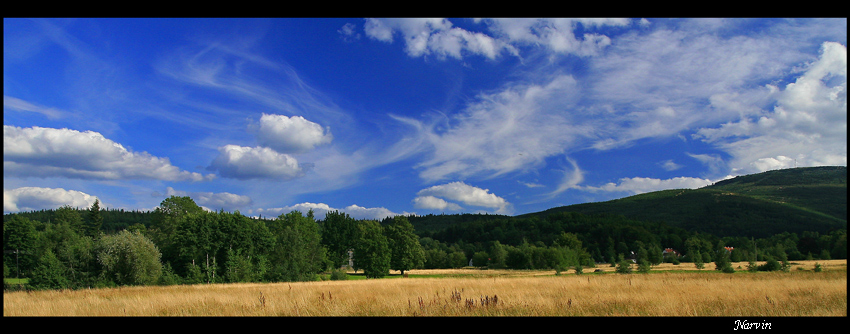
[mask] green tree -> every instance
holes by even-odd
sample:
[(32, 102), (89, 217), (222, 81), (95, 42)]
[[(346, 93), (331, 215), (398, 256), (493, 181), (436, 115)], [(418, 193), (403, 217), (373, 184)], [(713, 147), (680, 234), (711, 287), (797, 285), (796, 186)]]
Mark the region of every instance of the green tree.
[(632, 262), (631, 261), (626, 259), (621, 255), (615, 271), (618, 273), (623, 274), (628, 274), (632, 273), (632, 269), (631, 266)]
[(115, 235), (104, 235), (100, 240), (98, 248), (98, 260), (102, 267), (105, 275), (120, 285), (149, 285), (157, 283), (162, 273), (161, 253), (151, 240), (140, 233), (123, 230)]
[(638, 261), (638, 271), (642, 273), (646, 273), (650, 272), (651, 268), (651, 264), (649, 260), (647, 259), (642, 259)]
[(14, 271), (15, 277), (29, 276), (29, 274), (36, 265), (36, 250), (38, 234), (33, 221), (25, 217), (18, 215), (12, 215), (3, 225), (3, 233), (4, 265), (8, 265), (10, 269)]
[(287, 214), (281, 214), (270, 229), (277, 241), (268, 257), (272, 267), (269, 271), (269, 279), (273, 281), (311, 281), (317, 279), (317, 274), (328, 267), (330, 263), (327, 259), (326, 249), (321, 243), (321, 237), (318, 224), (310, 214), (306, 218), (298, 211), (293, 211)]
[(403, 275), (405, 271), (420, 267), (424, 264), (424, 252), (419, 242), (419, 238), (415, 233), (413, 226), (405, 216), (394, 216), (390, 221), (388, 225), (384, 226), (385, 234), (388, 240), (391, 254), (390, 269), (397, 270)]
[(84, 229), (85, 231), (83, 220), (78, 210), (69, 206), (70, 205), (65, 205), (56, 210), (53, 223), (58, 224), (64, 224), (68, 226), (77, 233), (84, 234)]
[(201, 207), (197, 205), (191, 197), (185, 196), (176, 196), (172, 195), (162, 201), (158, 207), (153, 212), (152, 224), (150, 233), (152, 241), (159, 246), (163, 253), (164, 260), (171, 262), (176, 260), (178, 249), (173, 246), (176, 241), (179, 225), (190, 215), (198, 215), (205, 212)]
[(100, 203), (98, 199), (95, 199), (88, 211), (85, 223), (85, 235), (93, 238), (97, 238), (99, 236), (101, 227), (103, 223), (103, 217), (101, 213)]
[(242, 255), (241, 250), (234, 250), (231, 248), (227, 250), (227, 259), (225, 265), (225, 280), (228, 282), (252, 282), (256, 280), (254, 266), (249, 256)]
[(354, 249), (359, 233), (357, 221), (349, 216), (348, 214), (337, 211), (332, 211), (327, 213), (321, 224), (321, 241), (327, 250), (328, 257), (331, 261), (333, 267), (338, 268), (348, 264), (349, 256), (349, 250)]
[[(95, 245), (91, 237), (83, 236), (79, 230), (73, 227), (73, 220), (60, 219), (54, 224), (46, 224), (44, 230), (40, 234), (37, 255), (42, 256), (48, 251), (52, 252), (65, 268), (65, 272), (71, 288), (96, 285), (98, 271), (94, 249)], [(74, 217), (73, 213), (68, 216)]]
[(705, 262), (703, 261), (703, 257), (698, 250), (693, 250), (695, 251), (689, 252), (689, 254), (692, 258), (694, 264), (697, 269), (703, 269), (705, 265)]
[(484, 267), (489, 265), (488, 260), (489, 256), (487, 252), (483, 251), (478, 251), (476, 252), (475, 252), (472, 258), (473, 265), (476, 267)]
[(369, 220), (358, 221), (359, 237), (354, 249), (354, 264), (356, 269), (362, 269), (368, 278), (378, 278), (386, 276), (390, 268), (390, 252), (389, 243), (380, 224), (377, 221)]
[(732, 268), (730, 256), (730, 251), (726, 249), (724, 242), (720, 240), (716, 248), (715, 261), (715, 270), (719, 270), (725, 273), (731, 273), (735, 270)]
[(500, 269), (505, 267), (505, 262), (507, 254), (505, 249), (503, 245), (498, 241), (493, 241), (488, 251), (489, 255), (488, 264), (488, 268), (496, 269)]
[(34, 289), (40, 290), (49, 289), (62, 289), (69, 288), (71, 284), (67, 277), (65, 267), (62, 263), (51, 250), (47, 250), (47, 252), (39, 259), (39, 263), (33, 271), (28, 283), (28, 285)]

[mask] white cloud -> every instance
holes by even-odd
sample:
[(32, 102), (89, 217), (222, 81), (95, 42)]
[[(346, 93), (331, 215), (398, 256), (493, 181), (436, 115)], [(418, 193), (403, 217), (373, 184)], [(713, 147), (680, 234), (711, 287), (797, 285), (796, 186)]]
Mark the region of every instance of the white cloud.
[(579, 184), (584, 181), (584, 175), (582, 170), (578, 166), (576, 162), (572, 159), (566, 159), (572, 165), (572, 171), (564, 171), (564, 176), (558, 186), (558, 188), (549, 194), (550, 197), (554, 196), (563, 192), (569, 189), (579, 188)]
[(46, 116), (50, 119), (57, 119), (64, 116), (66, 112), (58, 110), (54, 108), (39, 106), (29, 102), (13, 97), (4, 95), (4, 110), (9, 109), (19, 111), (34, 112), (42, 114)]
[(570, 76), (558, 76), (543, 85), (532, 85), (516, 84), (494, 93), (482, 94), (461, 113), (445, 120), (446, 125), (436, 123), (430, 124), (417, 123), (418, 136), (433, 147), (433, 153), (431, 157), (417, 165), (422, 178), (430, 181), (488, 173), (492, 177), (541, 165), (547, 157), (562, 153), (566, 149), (574, 146), (576, 141), (588, 135), (589, 124), (575, 124), (570, 110), (579, 91), (575, 80)]
[(355, 25), (351, 23), (347, 23), (341, 27), (338, 32), (343, 40), (348, 42), (349, 41), (356, 40), (360, 38), (360, 34), (355, 31), (356, 29)]
[(390, 43), (394, 41), (394, 35), (398, 32), (405, 44), (406, 52), (412, 57), (434, 54), (441, 58), (450, 57), (460, 59), (466, 54), (482, 55), (490, 59), (494, 59), (504, 52), (519, 57), (518, 46), (529, 45), (542, 46), (556, 53), (586, 56), (597, 55), (602, 49), (611, 44), (610, 38), (604, 35), (593, 33), (586, 33), (578, 38), (573, 31), (581, 24), (586, 30), (604, 26), (626, 26), (632, 22), (628, 19), (615, 18), (611, 19), (597, 18), (584, 19), (570, 18), (561, 19), (543, 18), (519, 18), (475, 19), (476, 23), (484, 22), (491, 33), (474, 32), (456, 27), (447, 19), (440, 18), (369, 18), (363, 27), (368, 37)]
[(277, 216), (294, 211), (298, 211), (305, 215), (309, 210), (313, 210), (314, 217), (319, 220), (323, 220), (328, 212), (336, 211), (343, 212), (355, 219), (364, 219), (381, 220), (387, 217), (391, 217), (399, 215), (411, 215), (407, 212), (400, 213), (396, 213), (382, 207), (367, 208), (356, 205), (350, 205), (342, 209), (334, 208), (324, 203), (315, 203), (305, 202), (289, 206), (275, 208), (259, 209), (254, 211), (255, 214), (261, 214), (269, 216)]
[(412, 57), (434, 54), (441, 58), (450, 57), (460, 59), (467, 53), (482, 55), (493, 60), (504, 51), (511, 53), (516, 53), (515, 49), (511, 46), (482, 33), (469, 31), (453, 26), (449, 20), (441, 18), (369, 18), (363, 27), (368, 37), (384, 42), (393, 42), (393, 36), (396, 31), (400, 33), (404, 41), (407, 53)]
[(99, 133), (91, 131), (82, 132), (74, 130), (36, 127), (26, 128), (4, 125), (4, 175), (24, 177), (58, 177), (117, 180), (122, 179), (148, 179), (174, 181), (199, 181), (211, 179), (213, 175), (205, 175), (181, 170), (177, 167), (170, 164), (169, 159), (152, 156), (146, 152), (131, 152), (120, 144), (106, 138)]
[(251, 198), (247, 196), (234, 194), (226, 192), (215, 193), (211, 192), (196, 192), (178, 191), (169, 186), (166, 193), (166, 197), (175, 196), (189, 196), (200, 206), (209, 211), (215, 211), (222, 209), (227, 212), (231, 212), (249, 207), (252, 203)]
[(772, 88), (775, 103), (772, 111), (758, 110), (736, 121), (724, 123), (718, 127), (699, 129), (694, 137), (715, 145), (731, 155), (730, 167), (737, 173), (752, 173), (781, 168), (829, 165), (846, 165), (847, 117), (846, 91), (847, 85), (846, 46), (828, 41), (822, 45), (821, 54), (818, 60), (808, 65), (805, 72), (782, 90), (776, 87)]
[(287, 154), (283, 154), (266, 147), (246, 147), (235, 145), (226, 145), (219, 148), (220, 155), (212, 162), (208, 169), (213, 170), (217, 170), (223, 177), (239, 179), (243, 180), (247, 179), (260, 178), (287, 180), (300, 177), (304, 175), (304, 170), (298, 163), (297, 159)]
[(695, 189), (710, 185), (715, 182), (707, 179), (688, 177), (679, 177), (668, 179), (659, 179), (639, 177), (633, 178), (621, 178), (618, 183), (609, 183), (599, 187), (585, 186), (581, 188), (590, 191), (621, 192), (625, 192), (633, 194), (638, 194), (670, 189)]
[(62, 206), (67, 205), (76, 208), (89, 208), (97, 197), (78, 191), (59, 188), (22, 187), (10, 190), (4, 189), (4, 196), (3, 211), (6, 213), (56, 209)]
[[(462, 181), (457, 181), (420, 190), (417, 194), (419, 198), (425, 197), (427, 199), (421, 199), (422, 204), (439, 204), (427, 197), (442, 198), (461, 202), (467, 205), (477, 206), (497, 209), (496, 213), (507, 213), (511, 210), (510, 205), (505, 199), (490, 193), (488, 189), (484, 189), (468, 185)], [(446, 206), (452, 208), (451, 203), (447, 203)]]
[(459, 211), (463, 208), (455, 203), (448, 202), (443, 199), (432, 196), (418, 196), (413, 200), (415, 208), (428, 209), (444, 210), (455, 211)]
[(557, 53), (567, 53), (582, 56), (590, 56), (597, 55), (602, 49), (611, 44), (610, 38), (602, 34), (585, 33), (582, 37), (577, 37), (574, 32), (578, 24), (583, 25), (588, 30), (598, 26), (625, 26), (630, 24), (630, 20), (617, 18), (610, 19), (598, 18), (583, 19), (575, 18), (502, 18), (485, 20), (497, 36), (504, 36), (509, 43), (525, 45), (542, 45)]
[(319, 145), (330, 143), (333, 138), (329, 129), (323, 129), (321, 125), (307, 120), (300, 116), (289, 117), (281, 115), (266, 114), (264, 113), (261, 118), (257, 136), (260, 143), (260, 145), (269, 147), (280, 153), (302, 153), (310, 150)]
[(672, 160), (667, 160), (662, 162), (661, 161), (660, 165), (664, 170), (668, 171), (672, 171), (677, 170), (683, 167), (682, 165), (676, 163)]

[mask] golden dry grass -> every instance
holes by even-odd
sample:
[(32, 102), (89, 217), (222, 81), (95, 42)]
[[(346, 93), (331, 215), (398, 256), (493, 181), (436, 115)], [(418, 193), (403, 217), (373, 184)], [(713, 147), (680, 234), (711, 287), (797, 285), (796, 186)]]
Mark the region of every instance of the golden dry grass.
[[(155, 287), (132, 287), (70, 291), (4, 292), (4, 316), (766, 316), (847, 316), (846, 260), (832, 261), (801, 261), (790, 272), (771, 272), (724, 274), (715, 272), (711, 263), (701, 272), (686, 272), (660, 271), (648, 274), (560, 275), (545, 271), (498, 271), (492, 270), (412, 271), (409, 278), (262, 284), (225, 284)], [(457, 277), (439, 278), (415, 278), (416, 274), (449, 274)], [(811, 272), (815, 262), (824, 264), (825, 272)], [(673, 269), (692, 269), (693, 264), (683, 264)]]

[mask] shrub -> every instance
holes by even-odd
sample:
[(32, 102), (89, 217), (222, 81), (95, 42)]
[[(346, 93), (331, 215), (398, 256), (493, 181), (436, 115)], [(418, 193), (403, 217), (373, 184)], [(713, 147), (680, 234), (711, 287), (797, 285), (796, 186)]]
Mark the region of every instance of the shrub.
[(777, 271), (782, 269), (782, 265), (775, 259), (771, 257), (772, 258), (768, 258), (765, 264), (758, 266), (758, 270), (761, 271)]
[(617, 273), (624, 274), (630, 274), (632, 271), (631, 264), (629, 260), (623, 260), (618, 263), (616, 270)]
[(330, 280), (346, 280), (348, 279), (348, 275), (345, 271), (339, 270), (333, 270), (330, 274)]

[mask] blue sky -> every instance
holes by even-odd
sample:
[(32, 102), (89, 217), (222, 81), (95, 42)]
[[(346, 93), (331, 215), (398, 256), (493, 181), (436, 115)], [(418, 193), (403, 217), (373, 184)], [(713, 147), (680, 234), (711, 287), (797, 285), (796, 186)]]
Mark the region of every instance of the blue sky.
[(847, 165), (846, 18), (804, 19), (654, 19), (414, 18), (146, 19), (4, 18), (4, 213), (55, 208), (64, 205), (87, 207), (97, 198), (108, 208), (151, 211), (170, 195), (189, 196), (204, 208), (268, 217), (291, 211), (313, 209), (320, 218), (329, 210), (341, 210), (357, 218), (379, 219), (391, 215), (483, 212), (516, 215), (576, 203), (603, 201), (656, 190), (701, 187), (732, 176), (795, 166)]

